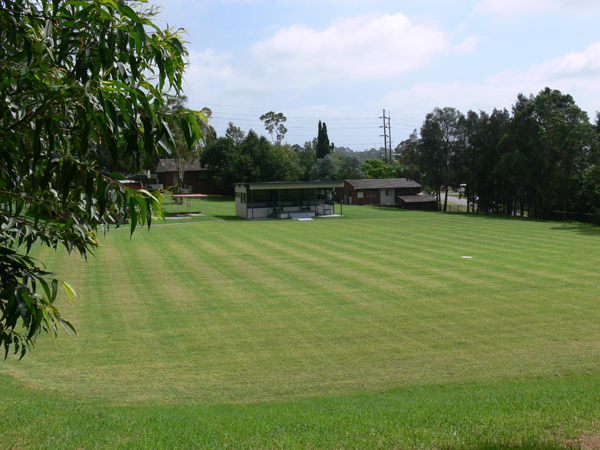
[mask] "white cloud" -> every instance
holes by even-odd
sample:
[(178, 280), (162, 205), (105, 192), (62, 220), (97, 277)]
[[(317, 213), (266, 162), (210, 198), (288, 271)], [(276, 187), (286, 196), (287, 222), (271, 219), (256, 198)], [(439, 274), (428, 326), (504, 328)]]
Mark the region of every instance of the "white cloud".
[(403, 14), (372, 14), (338, 21), (326, 30), (320, 31), (301, 25), (297, 25), (279, 30), (272, 38), (256, 43), (252, 47), (252, 53), (256, 63), (262, 67), (269, 78), (286, 80), (288, 84), (300, 87), (320, 84), (324, 82), (341, 82), (365, 79), (382, 79), (401, 75), (419, 68), (430, 62), (433, 58), (450, 50), (449, 37), (434, 24), (414, 24)]
[(583, 92), (588, 90), (590, 95), (597, 96), (600, 88), (600, 42), (590, 45), (584, 52), (572, 52), (550, 61), (544, 63), (533, 65), (524, 73), (507, 71), (490, 78), (488, 82), (499, 85), (524, 84), (538, 86), (542, 84), (552, 87), (557, 86), (566, 91), (575, 90)]
[(194, 51), (190, 51), (189, 56), (189, 65), (185, 72), (184, 79), (186, 95), (190, 97), (197, 97), (199, 93), (201, 95), (208, 90), (216, 94), (223, 90), (223, 88), (238, 79), (235, 68), (232, 65), (232, 57), (228, 54), (218, 54), (212, 49), (207, 49), (200, 52)]
[(426, 83), (414, 85), (410, 89), (391, 92), (380, 101), (391, 109), (408, 110), (425, 114), (435, 107), (453, 106), (464, 112), (470, 109), (490, 111), (494, 108), (510, 108), (515, 101), (518, 93), (535, 94), (546, 87), (560, 90), (573, 96), (580, 107), (593, 117), (596, 110), (600, 109), (600, 41), (581, 52), (572, 52), (550, 61), (540, 64), (530, 66), (526, 71), (504, 71), (479, 82), (470, 84), (462, 82), (448, 83)]
[(475, 36), (469, 36), (462, 42), (455, 47), (455, 50), (461, 53), (469, 53), (475, 50), (477, 47), (479, 43), (479, 39)]
[(476, 5), (476, 10), (485, 13), (504, 15), (543, 12), (562, 12), (566, 11), (578, 14), (595, 13), (599, 12), (600, 8), (597, 0), (482, 0)]
[[(219, 54), (212, 49), (190, 52), (190, 65), (186, 73), (186, 92), (190, 98), (223, 97), (234, 98), (237, 105), (277, 100), (280, 94), (299, 95), (306, 88), (318, 88), (332, 84), (344, 84), (350, 86), (357, 83), (370, 83), (393, 78), (425, 66), (437, 56), (451, 52), (450, 36), (439, 30), (436, 24), (414, 24), (404, 15), (372, 14), (338, 21), (325, 30), (318, 30), (302, 25), (279, 29), (271, 38), (258, 41), (250, 45), (249, 50), (233, 54)], [(477, 43), (468, 37), (456, 50), (466, 51)]]

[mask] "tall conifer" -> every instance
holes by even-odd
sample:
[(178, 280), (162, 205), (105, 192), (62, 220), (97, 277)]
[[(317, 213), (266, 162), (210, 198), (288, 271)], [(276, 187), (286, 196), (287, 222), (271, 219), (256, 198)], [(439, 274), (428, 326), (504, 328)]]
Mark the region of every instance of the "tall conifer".
[(329, 139), (327, 134), (327, 130), (326, 123), (319, 121), (318, 130), (317, 142), (316, 153), (317, 159), (322, 159), (330, 153), (330, 146)]

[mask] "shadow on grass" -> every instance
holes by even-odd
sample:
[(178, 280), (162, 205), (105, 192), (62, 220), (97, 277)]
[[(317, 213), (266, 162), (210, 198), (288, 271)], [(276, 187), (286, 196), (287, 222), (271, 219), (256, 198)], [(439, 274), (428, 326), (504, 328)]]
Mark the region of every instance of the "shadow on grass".
[(349, 205), (352, 206), (356, 206), (368, 208), (372, 209), (373, 211), (389, 213), (397, 213), (407, 212), (422, 213), (436, 213), (439, 211), (425, 210), (414, 210), (402, 208), (400, 206), (392, 205), (383, 205), (379, 204), (377, 205)]
[(231, 221), (246, 220), (242, 218), (234, 215), (211, 214), (199, 216), (192, 216), (183, 214), (179, 216), (175, 214), (175, 215), (166, 214), (167, 221), (162, 223), (191, 223), (195, 222), (218, 221)]
[(234, 202), (236, 197), (230, 196), (229, 196), (208, 195), (208, 197), (207, 198), (209, 202)]
[(559, 222), (550, 220), (513, 216), (509, 216), (498, 214), (468, 213), (451, 211), (453, 212), (439, 212), (442, 214), (449, 214), (489, 220), (500, 220), (519, 221), (554, 224), (555, 226), (551, 227), (552, 230), (563, 231), (573, 231), (588, 235), (600, 235), (600, 226), (594, 224), (579, 222)]
[(215, 216), (211, 216), (214, 218), (227, 221), (232, 221), (247, 220), (243, 218), (238, 216), (232, 215), (213, 215)]
[(558, 223), (550, 229), (561, 231), (572, 231), (589, 236), (600, 236), (600, 227), (596, 225), (576, 222), (569, 223)]

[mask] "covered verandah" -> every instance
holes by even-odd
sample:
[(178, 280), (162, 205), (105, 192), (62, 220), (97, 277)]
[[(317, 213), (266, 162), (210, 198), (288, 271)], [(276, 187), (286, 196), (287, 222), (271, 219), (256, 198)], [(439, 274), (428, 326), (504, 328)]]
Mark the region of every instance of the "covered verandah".
[[(236, 215), (248, 219), (283, 218), (304, 217), (319, 217), (336, 215), (335, 205), (336, 189), (343, 189), (344, 181), (308, 181), (306, 182), (280, 182), (258, 183), (235, 183), (236, 201)], [(343, 214), (341, 203), (339, 214)]]

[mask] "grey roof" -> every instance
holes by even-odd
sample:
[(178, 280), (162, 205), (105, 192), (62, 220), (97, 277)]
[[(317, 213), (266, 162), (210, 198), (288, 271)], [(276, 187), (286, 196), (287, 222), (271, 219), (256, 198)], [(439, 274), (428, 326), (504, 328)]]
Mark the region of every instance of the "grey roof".
[(279, 181), (275, 182), (238, 182), (234, 185), (245, 185), (249, 186), (250, 190), (269, 190), (284, 189), (321, 188), (325, 189), (337, 187), (343, 188), (344, 182), (339, 180), (326, 180), (322, 181), (295, 181), (283, 182)]
[(410, 188), (421, 188), (422, 186), (418, 183), (408, 178), (391, 178), (387, 179), (360, 179), (344, 180), (356, 189), (381, 189)]
[[(175, 159), (160, 159), (156, 169), (156, 173), (171, 172), (176, 172), (177, 168), (175, 163)], [(201, 167), (198, 159), (195, 160), (190, 162), (185, 165), (185, 171), (194, 171), (209, 170)]]
[(402, 195), (397, 197), (399, 198), (406, 203), (416, 203), (433, 202), (437, 202), (436, 198), (426, 193), (419, 193), (421, 194), (413, 195)]

